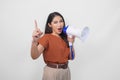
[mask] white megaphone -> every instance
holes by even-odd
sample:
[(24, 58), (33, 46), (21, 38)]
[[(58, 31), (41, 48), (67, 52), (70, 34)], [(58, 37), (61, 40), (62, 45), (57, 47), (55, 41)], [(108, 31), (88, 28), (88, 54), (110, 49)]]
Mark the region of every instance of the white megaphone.
[[(70, 26), (64, 26), (63, 31), (64, 33), (68, 35), (68, 37), (72, 37), (73, 36), (78, 37), (81, 41), (85, 41), (85, 40), (88, 36), (89, 32), (89, 28), (87, 27), (82, 28), (84, 29), (77, 28)], [(69, 44), (71, 55), (70, 55), (72, 60), (73, 58), (74, 60), (74, 54), (72, 50), (72, 46), (73, 47), (71, 42), (69, 42)]]
[(69, 37), (73, 36), (78, 37), (81, 41), (85, 41), (88, 36), (89, 32), (89, 28), (87, 26), (82, 28), (81, 30), (81, 28), (77, 28), (70, 26), (66, 26), (63, 28), (63, 32), (67, 34)]

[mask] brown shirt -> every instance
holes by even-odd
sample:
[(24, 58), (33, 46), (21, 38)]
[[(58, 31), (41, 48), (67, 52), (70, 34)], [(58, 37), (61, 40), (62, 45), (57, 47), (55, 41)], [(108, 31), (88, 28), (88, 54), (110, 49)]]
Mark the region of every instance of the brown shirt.
[(67, 62), (69, 58), (68, 59), (70, 51), (65, 42), (62, 38), (56, 36), (51, 34), (46, 34), (43, 36), (38, 40), (39, 44), (41, 44), (45, 49), (43, 53), (43, 55), (45, 63), (50, 63), (48, 62), (55, 63), (63, 63)]

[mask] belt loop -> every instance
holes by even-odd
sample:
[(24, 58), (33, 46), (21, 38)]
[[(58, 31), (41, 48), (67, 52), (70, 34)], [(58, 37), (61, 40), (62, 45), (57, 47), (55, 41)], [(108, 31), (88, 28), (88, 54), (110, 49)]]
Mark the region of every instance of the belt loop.
[(59, 68), (57, 63), (57, 70)]

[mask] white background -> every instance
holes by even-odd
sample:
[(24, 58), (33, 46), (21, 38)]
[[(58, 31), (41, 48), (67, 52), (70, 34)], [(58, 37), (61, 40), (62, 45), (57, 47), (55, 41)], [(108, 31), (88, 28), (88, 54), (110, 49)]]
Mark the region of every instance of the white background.
[(46, 19), (49, 13), (56, 11), (60, 12), (64, 17), (67, 24), (74, 26), (79, 28), (85, 26), (89, 26), (90, 30), (90, 32), (89, 36), (85, 42), (81, 42), (80, 39), (76, 38), (74, 45), (76, 53), (76, 57), (75, 60), (71, 61), (69, 65), (71, 70), (71, 74), (72, 80), (120, 80), (120, 41), (120, 0), (0, 0), (0, 80), (40, 80), (42, 79), (43, 69), (45, 64), (44, 64), (42, 56), (40, 56), (37, 60), (33, 60), (30, 56), (30, 50), (32, 38), (32, 32), (34, 29), (34, 20), (36, 19), (38, 23), (39, 28), (44, 32), (45, 22), (46, 24)]

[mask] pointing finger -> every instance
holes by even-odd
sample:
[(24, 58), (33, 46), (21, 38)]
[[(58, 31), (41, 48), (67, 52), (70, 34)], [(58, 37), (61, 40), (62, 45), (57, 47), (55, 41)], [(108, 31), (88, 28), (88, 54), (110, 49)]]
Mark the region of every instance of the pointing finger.
[(42, 33), (40, 29), (38, 27), (36, 19), (34, 22), (35, 22), (35, 28), (36, 32)]
[(37, 21), (35, 19), (34, 23), (35, 21), (35, 29), (38, 29)]

